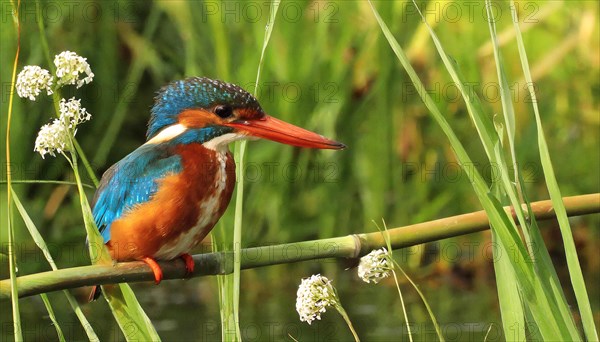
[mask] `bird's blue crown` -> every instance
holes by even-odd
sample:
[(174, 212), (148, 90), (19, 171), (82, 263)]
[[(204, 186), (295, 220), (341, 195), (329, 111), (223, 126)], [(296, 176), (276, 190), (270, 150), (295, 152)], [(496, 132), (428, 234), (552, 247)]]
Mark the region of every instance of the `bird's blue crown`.
[(184, 80), (174, 81), (161, 89), (155, 98), (155, 103), (151, 110), (151, 117), (148, 125), (147, 136), (148, 141), (162, 129), (170, 125), (177, 123), (177, 118), (180, 113), (187, 109), (208, 109), (220, 104), (227, 104), (235, 108), (247, 108), (262, 112), (262, 110), (256, 98), (240, 87), (236, 85), (203, 77), (191, 77)]

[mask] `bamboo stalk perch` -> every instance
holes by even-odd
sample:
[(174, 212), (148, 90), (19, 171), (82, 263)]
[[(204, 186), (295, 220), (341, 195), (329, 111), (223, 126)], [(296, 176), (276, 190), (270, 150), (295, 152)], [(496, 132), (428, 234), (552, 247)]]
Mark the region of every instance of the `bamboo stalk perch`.
[[(242, 249), (241, 254), (241, 269), (245, 269), (310, 260), (329, 258), (354, 258), (365, 255), (372, 250), (386, 246), (382, 233), (374, 233), (356, 234), (342, 237)], [(109, 266), (84, 266), (21, 276), (17, 278), (18, 293), (20, 297), (27, 297), (42, 293), (84, 286), (125, 282), (151, 281), (155, 278), (149, 267), (142, 262), (124, 262)], [(424, 243), (485, 230), (489, 228), (489, 222), (485, 210), (387, 230), (393, 248), (397, 249)], [(196, 266), (192, 277), (233, 273), (233, 252), (197, 254), (193, 256)], [(563, 198), (569, 217), (600, 212), (600, 193)], [(163, 272), (163, 279), (179, 279), (184, 277), (186, 271), (183, 261), (177, 260), (173, 262), (159, 262)], [(550, 200), (531, 203), (533, 213), (538, 220), (554, 219), (555, 214)], [(0, 299), (10, 299), (10, 279), (0, 281)], [(506, 212), (512, 212), (511, 207), (505, 207)]]

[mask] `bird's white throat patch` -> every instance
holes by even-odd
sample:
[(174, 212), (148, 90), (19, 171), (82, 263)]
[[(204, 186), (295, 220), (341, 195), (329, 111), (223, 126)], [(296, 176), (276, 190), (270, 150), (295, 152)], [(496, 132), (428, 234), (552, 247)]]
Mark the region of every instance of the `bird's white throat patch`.
[(236, 133), (227, 133), (220, 136), (214, 138), (202, 144), (204, 147), (221, 153), (226, 152), (229, 144), (233, 142), (238, 140), (247, 139), (247, 136), (242, 134)]

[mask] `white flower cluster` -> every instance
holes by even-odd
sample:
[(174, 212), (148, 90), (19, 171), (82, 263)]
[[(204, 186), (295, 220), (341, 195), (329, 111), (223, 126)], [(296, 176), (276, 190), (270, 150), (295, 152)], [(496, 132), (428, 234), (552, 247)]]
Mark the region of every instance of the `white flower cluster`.
[(44, 125), (40, 130), (36, 139), (35, 144), (34, 151), (39, 152), (44, 159), (45, 154), (49, 154), (55, 157), (55, 152), (61, 153), (68, 150), (70, 146), (70, 138), (75, 136), (77, 125), (91, 119), (91, 114), (87, 112), (85, 108), (81, 107), (80, 100), (72, 98), (69, 100), (61, 99), (59, 106), (60, 108), (60, 117), (49, 124)]
[(62, 123), (60, 119), (55, 119), (51, 124), (47, 124), (41, 127), (35, 142), (35, 146), (34, 151), (39, 152), (43, 159), (46, 153), (55, 156), (55, 152), (60, 153), (69, 149), (69, 135), (68, 128)]
[[(56, 67), (57, 85), (59, 86), (72, 84), (79, 88), (83, 85), (92, 82), (94, 76), (88, 63), (86, 58), (82, 57), (71, 51), (65, 51), (55, 56), (54, 63)], [(80, 79), (80, 74), (82, 74), (85, 73), (86, 77)]]
[(81, 103), (79, 99), (72, 98), (67, 102), (64, 98), (59, 102), (60, 112), (60, 119), (63, 123), (66, 126), (70, 129), (75, 129), (78, 124), (88, 121), (91, 119), (91, 114), (86, 111), (86, 109), (81, 107)]
[[(92, 82), (94, 76), (88, 63), (86, 58), (82, 57), (71, 51), (65, 51), (55, 56), (54, 61), (56, 68), (56, 89), (66, 85), (74, 85), (78, 88), (85, 84)], [(49, 71), (38, 66), (34, 65), (28, 65), (18, 74), (16, 85), (17, 93), (20, 97), (29, 99), (35, 101), (42, 90), (46, 90), (47, 94), (51, 95), (53, 91), (54, 80)], [(81, 78), (84, 73), (85, 77)]]
[(389, 254), (386, 248), (382, 248), (373, 251), (361, 258), (358, 268), (358, 276), (364, 281), (368, 283), (372, 282), (377, 283), (390, 275), (393, 268), (393, 264)]
[[(47, 94), (52, 95), (53, 91), (65, 85), (74, 85), (78, 88), (85, 84), (92, 82), (94, 76), (86, 58), (82, 57), (71, 51), (65, 51), (55, 56), (54, 63), (56, 67), (56, 77), (53, 79), (49, 71), (34, 65), (25, 66), (17, 77), (16, 88), (19, 96), (34, 101), (42, 90), (46, 90)], [(91, 114), (82, 107), (79, 99), (72, 98), (68, 101), (63, 98), (59, 104), (59, 119), (54, 119), (52, 123), (42, 126), (35, 141), (34, 151), (40, 153), (43, 159), (46, 154), (54, 155), (69, 150), (71, 144), (70, 139), (76, 135), (78, 125), (91, 119)], [(52, 88), (56, 79), (56, 89)]]
[(17, 78), (16, 86), (17, 94), (23, 98), (28, 98), (33, 101), (39, 95), (42, 90), (46, 91), (49, 96), (53, 93), (52, 88), (53, 81), (49, 71), (35, 65), (28, 65), (20, 72)]
[(327, 307), (339, 303), (339, 301), (330, 280), (322, 275), (318, 274), (317, 275), (313, 275), (309, 278), (303, 278), (297, 292), (296, 310), (300, 316), (300, 321), (306, 321), (309, 325), (315, 320), (321, 320), (321, 314), (325, 312)]

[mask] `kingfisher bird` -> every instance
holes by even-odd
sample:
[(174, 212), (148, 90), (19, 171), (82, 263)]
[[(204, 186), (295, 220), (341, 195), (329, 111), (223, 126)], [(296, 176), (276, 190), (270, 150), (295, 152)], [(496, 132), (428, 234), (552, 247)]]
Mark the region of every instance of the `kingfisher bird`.
[[(194, 262), (189, 252), (203, 240), (226, 210), (231, 198), (235, 182), (235, 163), (228, 146), (232, 141), (262, 138), (294, 146), (322, 149), (344, 149), (345, 145), (275, 118), (266, 114), (255, 97), (236, 85), (203, 77), (193, 77), (169, 83), (157, 93), (148, 125), (146, 142), (107, 170), (103, 175), (92, 202), (94, 219), (113, 260), (118, 261), (142, 260), (152, 269), (157, 284), (162, 280), (162, 271), (156, 260), (172, 260), (181, 257), (185, 262), (188, 275), (194, 271)], [(90, 297), (97, 298), (99, 291), (97, 286)]]

